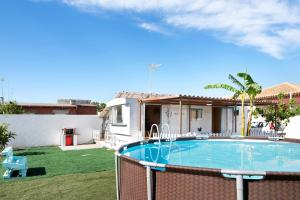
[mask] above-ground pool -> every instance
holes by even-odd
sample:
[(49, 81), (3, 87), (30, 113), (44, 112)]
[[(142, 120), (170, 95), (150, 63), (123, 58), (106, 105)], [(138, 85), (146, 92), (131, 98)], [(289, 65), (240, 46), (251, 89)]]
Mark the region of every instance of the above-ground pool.
[(285, 140), (275, 142), (260, 138), (259, 140), (247, 139), (234, 140), (230, 139), (211, 138), (207, 140), (198, 140), (192, 137), (178, 139), (174, 141), (160, 141), (154, 140), (138, 142), (122, 146), (116, 154), (117, 190), (118, 199), (124, 200), (131, 199), (165, 200), (182, 199), (186, 200), (201, 199), (261, 199), (265, 200), (272, 199), (300, 199), (300, 143), (296, 140), (291, 141)]
[(300, 143), (276, 142), (265, 140), (215, 140), (192, 140), (155, 143), (148, 143), (132, 147), (122, 151), (121, 154), (125, 155), (138, 160), (157, 163), (192, 167), (215, 168), (235, 170), (275, 171), (284, 172), (300, 172)]

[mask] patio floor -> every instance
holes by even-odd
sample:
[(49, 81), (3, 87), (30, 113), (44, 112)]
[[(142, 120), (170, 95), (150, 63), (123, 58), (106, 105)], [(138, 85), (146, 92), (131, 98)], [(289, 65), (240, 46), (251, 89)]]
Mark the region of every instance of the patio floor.
[(105, 147), (105, 143), (104, 141), (100, 141), (95, 144), (84, 144), (73, 146), (59, 146), (60, 149), (64, 151), (75, 150), (93, 149), (101, 148)]

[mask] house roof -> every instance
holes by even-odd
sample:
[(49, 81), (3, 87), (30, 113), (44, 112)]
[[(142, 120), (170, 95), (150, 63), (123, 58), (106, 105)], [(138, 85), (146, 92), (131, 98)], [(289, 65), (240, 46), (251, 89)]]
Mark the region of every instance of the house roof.
[(177, 95), (166, 94), (150, 93), (134, 92), (129, 92), (123, 91), (118, 93), (117, 92), (116, 98), (128, 98), (143, 99), (152, 98), (157, 97), (155, 98), (166, 97), (176, 97)]
[(62, 104), (58, 103), (60, 104), (54, 103), (18, 103), (19, 106), (26, 107), (70, 107), (85, 106), (89, 106), (94, 107), (97, 105), (89, 104), (79, 104), (75, 105), (71, 104)]
[[(140, 101), (145, 103), (162, 104), (180, 104), (180, 102), (184, 105), (203, 105), (224, 106), (232, 106), (241, 104), (240, 100), (233, 100), (232, 98), (228, 98), (210, 97), (203, 96), (181, 95), (183, 94), (177, 95), (164, 94), (150, 93), (128, 92), (123, 91), (116, 94), (115, 98), (134, 98), (140, 100)], [(256, 100), (256, 105), (264, 105), (272, 103), (270, 101), (262, 100), (258, 100), (257, 102)], [(107, 107), (100, 112), (100, 117), (104, 117), (107, 116), (108, 112), (109, 109)], [(246, 104), (248, 103), (247, 101)]]
[[(180, 95), (150, 93), (128, 92), (124, 92), (124, 91), (117, 94), (115, 98), (133, 98), (138, 99), (143, 102), (146, 103), (170, 104), (179, 104), (180, 102), (185, 105), (204, 105), (225, 106), (231, 106), (240, 104), (240, 100), (234, 100), (231, 98), (208, 97), (206, 96), (197, 96), (178, 94)], [(270, 102), (260, 101), (255, 102), (258, 104), (267, 104)]]
[(277, 95), (280, 93), (282, 93), (286, 95), (289, 95), (290, 93), (294, 95), (300, 95), (300, 84), (295, 84), (287, 82), (286, 82), (279, 84), (262, 90), (261, 95), (260, 93), (257, 97), (257, 99), (264, 99), (277, 98)]
[(76, 105), (67, 104), (63, 104), (47, 103), (18, 103), (19, 106), (26, 107), (76, 107)]
[(182, 95), (176, 95), (178, 96), (168, 97), (155, 97), (144, 99), (143, 102), (148, 103), (152, 103), (171, 104), (179, 104), (180, 102), (185, 105), (216, 105), (220, 106), (231, 105), (235, 105), (236, 101), (232, 99), (226, 98), (222, 98), (210, 97), (202, 96)]

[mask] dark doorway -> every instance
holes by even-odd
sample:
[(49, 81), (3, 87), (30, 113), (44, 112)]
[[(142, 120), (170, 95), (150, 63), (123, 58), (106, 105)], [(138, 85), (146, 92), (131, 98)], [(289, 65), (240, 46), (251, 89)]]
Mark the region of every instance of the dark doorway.
[(220, 107), (213, 107), (212, 110), (212, 132), (215, 133), (220, 133), (221, 131), (221, 120), (222, 108)]
[(146, 105), (145, 108), (145, 137), (149, 137), (149, 135), (152, 124), (156, 124), (159, 125), (161, 120), (161, 106), (159, 105)]

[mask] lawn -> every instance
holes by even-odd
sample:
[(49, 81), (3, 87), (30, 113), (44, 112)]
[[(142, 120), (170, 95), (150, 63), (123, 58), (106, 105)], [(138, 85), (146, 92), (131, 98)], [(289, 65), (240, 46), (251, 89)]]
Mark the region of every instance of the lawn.
[[(115, 188), (114, 155), (112, 150), (98, 149), (71, 151), (62, 151), (57, 147), (41, 147), (15, 151), (13, 155), (26, 155), (28, 160), (29, 168), (26, 179), (17, 177), (10, 180), (5, 180), (1, 179), (0, 184), (0, 199), (84, 199), (115, 199)], [(0, 173), (3, 174), (3, 169), (1, 168)]]

